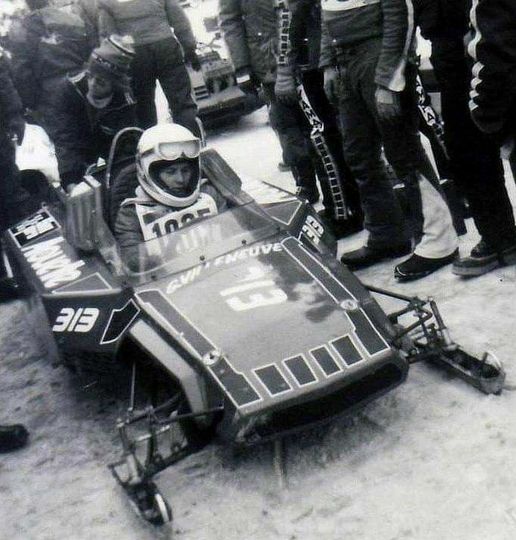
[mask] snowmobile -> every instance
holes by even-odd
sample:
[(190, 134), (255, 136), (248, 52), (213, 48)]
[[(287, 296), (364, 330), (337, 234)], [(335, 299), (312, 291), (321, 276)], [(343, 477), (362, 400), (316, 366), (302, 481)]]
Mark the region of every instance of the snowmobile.
[[(269, 441), (280, 441), (285, 435), (350, 414), (405, 382), (411, 364), (423, 360), (444, 367), (485, 393), (501, 393), (505, 370), (491, 354), (477, 360), (454, 343), (434, 301), (410, 297), (362, 284), (354, 274), (336, 260), (336, 242), (309, 203), (290, 193), (264, 182), (244, 182), (212, 148), (201, 151), (202, 173), (228, 201), (228, 209), (216, 216), (194, 221), (172, 233), (123, 250), (115, 241), (112, 229), (121, 202), (135, 191), (135, 180), (123, 170), (135, 165), (126, 148), (135, 146), (141, 131), (131, 127), (116, 135), (107, 165), (90, 171), (69, 195), (57, 186), (54, 199), (8, 230), (3, 238), (10, 267), (17, 282), (27, 290), (37, 332), (66, 365), (102, 373), (123, 365), (128, 370), (129, 404), (117, 427), (122, 447), (121, 459), (110, 466), (113, 474), (141, 516), (156, 526), (172, 520), (172, 510), (153, 479), (161, 471), (208, 444), (214, 437), (236, 447), (248, 447)], [(376, 299), (379, 294), (403, 304), (392, 313), (386, 313)]]

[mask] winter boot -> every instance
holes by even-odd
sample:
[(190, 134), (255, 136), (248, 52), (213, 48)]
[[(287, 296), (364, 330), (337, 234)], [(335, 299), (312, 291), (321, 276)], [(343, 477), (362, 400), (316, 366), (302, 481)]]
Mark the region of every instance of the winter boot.
[(387, 259), (397, 258), (409, 254), (411, 251), (411, 245), (410, 241), (402, 244), (391, 246), (377, 247), (373, 247), (365, 245), (359, 249), (344, 253), (340, 259), (343, 264), (347, 265), (350, 270), (356, 270), (366, 268), (372, 265)]
[(0, 452), (9, 452), (24, 447), (27, 442), (29, 434), (26, 428), (20, 424), (16, 424), (14, 425), (0, 425)]
[(395, 278), (403, 282), (416, 280), (426, 276), (451, 263), (458, 257), (458, 249), (448, 256), (437, 258), (429, 258), (420, 256), (414, 253), (410, 258), (395, 267), (394, 272)]
[(458, 259), (454, 262), (452, 272), (457, 275), (467, 277), (480, 276), (498, 267), (516, 263), (516, 240), (514, 239), (503, 244), (497, 248), (490, 247), (483, 239), (471, 250), (470, 256)]

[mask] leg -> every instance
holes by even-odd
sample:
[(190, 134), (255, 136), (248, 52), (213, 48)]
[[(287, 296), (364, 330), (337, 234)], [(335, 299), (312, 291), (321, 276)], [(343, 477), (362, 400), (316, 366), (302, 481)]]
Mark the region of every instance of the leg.
[(452, 172), (458, 188), (468, 200), (474, 222), (482, 238), (491, 246), (503, 246), (516, 240), (516, 230), (512, 207), (505, 187), (504, 174), (498, 146), (480, 132), (471, 120), (468, 107), (470, 72), (465, 56), (462, 41), (444, 39), (434, 41), (432, 45), (432, 61), (437, 79), (441, 90), (442, 114), (445, 125), (445, 139), (449, 155)]
[(156, 70), (154, 52), (151, 45), (141, 45), (136, 48), (136, 54), (132, 64), (132, 73), (133, 89), (137, 105), (137, 115), (139, 127), (143, 129), (147, 129), (157, 123), (157, 116), (155, 104)]
[(365, 220), (364, 224), (369, 234), (367, 245), (373, 248), (383, 248), (393, 245), (400, 245), (407, 241), (401, 209), (395, 196), (383, 162), (381, 158), (381, 139), (375, 117), (367, 103), (367, 93), (374, 94), (374, 74), (377, 58), (367, 56), (359, 61), (355, 58), (341, 68), (339, 99), (339, 111), (343, 136), (344, 156), (356, 180), (360, 194)]
[(197, 119), (197, 106), (193, 97), (191, 84), (187, 70), (183, 59), (182, 52), (176, 40), (171, 38), (159, 41), (153, 45), (155, 50), (158, 73), (158, 79), (168, 102), (174, 122), (182, 125), (187, 128), (199, 137), (201, 136)]

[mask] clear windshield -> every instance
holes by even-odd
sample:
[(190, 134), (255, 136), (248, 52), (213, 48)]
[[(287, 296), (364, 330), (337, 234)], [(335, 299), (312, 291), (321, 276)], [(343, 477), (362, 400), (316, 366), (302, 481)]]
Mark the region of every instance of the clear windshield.
[(215, 216), (197, 221), (168, 235), (147, 241), (137, 245), (120, 249), (124, 273), (133, 284), (139, 284), (184, 270), (203, 262), (214, 259), (238, 248), (268, 237), (277, 232), (281, 228), (253, 202), (228, 210)]

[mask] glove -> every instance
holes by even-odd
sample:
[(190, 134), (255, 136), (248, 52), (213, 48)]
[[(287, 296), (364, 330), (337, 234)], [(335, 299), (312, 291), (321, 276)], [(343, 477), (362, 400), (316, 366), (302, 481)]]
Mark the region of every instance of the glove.
[(276, 76), (276, 80), (274, 90), (275, 96), (278, 101), (288, 104), (292, 104), (297, 102), (297, 96), (296, 85), (291, 66), (278, 66)]
[(235, 71), (235, 75), (237, 83), (240, 89), (246, 94), (253, 94), (256, 96), (258, 93), (258, 89), (259, 85), (256, 81), (251, 75), (247, 68), (240, 68)]
[(201, 70), (201, 63), (197, 54), (195, 50), (188, 51), (190, 52), (185, 53), (185, 60), (192, 68), (196, 72)]
[(26, 124), (24, 119), (20, 114), (11, 118), (8, 123), (8, 132), (12, 138), (16, 140), (18, 146), (21, 146), (24, 138), (25, 130), (25, 126)]
[(327, 97), (331, 104), (336, 104), (338, 101), (338, 94), (339, 74), (336, 68), (332, 66), (327, 66), (324, 70), (324, 90)]
[(398, 119), (401, 115), (401, 105), (399, 93), (390, 90), (382, 87), (378, 87), (375, 93), (376, 108), (380, 119), (387, 122), (392, 122)]

